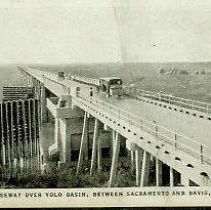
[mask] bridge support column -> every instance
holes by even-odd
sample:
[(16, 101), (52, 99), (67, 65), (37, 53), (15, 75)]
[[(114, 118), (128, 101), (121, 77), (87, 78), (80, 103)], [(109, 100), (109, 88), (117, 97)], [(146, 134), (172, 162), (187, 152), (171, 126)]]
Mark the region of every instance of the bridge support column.
[(156, 175), (156, 186), (162, 186), (162, 162), (158, 159), (156, 157), (155, 161), (156, 171), (155, 169)]
[[(19, 106), (19, 128), (21, 129), (19, 145), (19, 158), (20, 170), (22, 171), (24, 167), (25, 165), (26, 167), (26, 151), (27, 153), (25, 145), (26, 135), (26, 123), (25, 106), (24, 101), (20, 101)], [(36, 126), (36, 121), (35, 124)]]
[[(15, 143), (13, 140), (12, 145), (13, 149), (14, 147), (13, 152), (13, 171), (16, 172), (17, 170), (17, 165), (18, 167), (17, 160), (17, 149), (18, 151), (17, 144), (17, 129), (15, 133), (16, 139)], [(11, 104), (13, 104), (12, 106), (13, 110), (12, 114), (13, 112), (12, 116), (13, 114), (13, 121), (14, 127), (17, 127), (17, 103), (16, 101)]]
[(108, 131), (108, 125), (104, 124), (104, 130)]
[(47, 121), (47, 115), (46, 102), (47, 104), (46, 97), (45, 87), (42, 83), (41, 85), (41, 92), (40, 96), (41, 110), (41, 121), (42, 123), (46, 123)]
[(142, 160), (143, 156), (142, 158), (143, 153), (141, 149), (139, 148), (137, 148), (135, 152), (136, 166), (136, 186), (140, 186), (141, 172), (142, 164)]
[(11, 107), (11, 116), (10, 114), (11, 120), (10, 122), (11, 134), (10, 148), (11, 154), (10, 152), (11, 160), (11, 166), (13, 169), (14, 161), (14, 129), (13, 131), (14, 125), (14, 121), (13, 123), (14, 119), (13, 104), (13, 103), (12, 101), (10, 105)]
[(29, 164), (29, 168), (31, 169), (32, 167), (33, 161), (32, 163), (33, 157), (33, 150), (32, 135), (32, 125), (31, 120), (32, 116), (31, 115), (31, 100), (28, 100), (28, 109), (27, 107), (28, 111), (28, 151), (29, 149), (28, 153), (29, 161), (28, 160)]
[(22, 141), (23, 153), (23, 167), (26, 168), (28, 167), (27, 163), (28, 159), (28, 146), (27, 137), (26, 133), (27, 135), (26, 124), (27, 126), (26, 120), (27, 122), (26, 115), (26, 110), (25, 101), (22, 101), (22, 113), (23, 133)]
[(18, 169), (17, 158), (15, 158), (13, 159), (12, 168), (12, 175), (16, 177), (17, 175)]
[[(36, 158), (38, 154), (38, 146), (37, 148), (38, 141), (37, 137), (39, 132), (37, 124), (38, 124), (37, 116), (35, 115), (39, 114), (37, 112), (36, 102), (33, 100), (33, 106), (34, 112), (33, 110), (34, 125), (35, 129), (33, 130), (35, 131), (34, 134), (34, 148)], [(37, 162), (37, 157), (36, 160)]]
[(181, 181), (181, 185), (182, 185), (186, 187), (190, 186), (189, 185), (189, 179), (188, 179), (186, 175), (185, 177), (185, 175), (181, 173), (181, 177), (180, 175)]
[(113, 152), (113, 136), (112, 131), (114, 130), (111, 130), (110, 132), (110, 136), (109, 149), (110, 147), (109, 152), (109, 157), (112, 158)]
[(20, 166), (21, 172), (23, 170), (24, 166), (24, 161), (23, 157), (20, 157)]
[(114, 147), (112, 161), (111, 170), (110, 172), (109, 187), (112, 187), (115, 181), (116, 175), (116, 173), (118, 161), (120, 149), (120, 140), (121, 140), (119, 135), (120, 134), (116, 133), (116, 139), (115, 137)]
[(170, 168), (170, 187), (173, 187), (174, 185), (174, 170), (171, 166)]
[(10, 113), (9, 104), (7, 101), (5, 104), (5, 108), (6, 108), (5, 110), (6, 114), (5, 112), (6, 118), (6, 139), (5, 146), (6, 152), (5, 150), (6, 158), (6, 164), (10, 169), (11, 164), (10, 149), (10, 132), (11, 130), (9, 122), (10, 121), (9, 117), (10, 119), (9, 111)]
[(82, 135), (80, 149), (78, 161), (77, 167), (77, 171), (76, 174), (78, 174), (81, 167), (84, 154), (84, 149), (87, 136), (87, 114), (85, 111), (84, 118), (83, 128)]
[(210, 177), (209, 177), (206, 175), (202, 175), (201, 180), (200, 186), (204, 186), (208, 187), (209, 186), (210, 187), (211, 186), (211, 182)]
[(115, 146), (116, 134), (117, 134), (115, 130), (112, 129), (111, 134), (112, 135), (111, 140), (111, 145), (112, 143), (111, 147), (112, 153), (112, 157), (113, 157)]
[(2, 102), (1, 105), (1, 161), (3, 166), (5, 166), (6, 162), (5, 151), (5, 146), (4, 131), (5, 133), (4, 126), (4, 120), (3, 122), (4, 114), (5, 114), (3, 110), (4, 109), (3, 106), (4, 106)]
[(102, 170), (102, 151), (101, 142), (101, 138), (99, 138), (98, 141), (98, 172), (101, 172)]
[(89, 148), (88, 141), (89, 131), (90, 113), (88, 117), (88, 113), (87, 112), (87, 117), (86, 128), (84, 136), (84, 144), (83, 155), (83, 159), (86, 161), (88, 161), (89, 157), (88, 156), (89, 149), (88, 146)]
[(135, 159), (135, 151), (130, 151), (131, 165), (131, 170), (133, 171), (135, 168), (135, 164), (136, 160)]
[[(37, 146), (36, 144), (37, 148), (37, 155), (36, 160), (37, 158), (37, 166), (40, 171), (41, 167), (41, 159), (40, 146), (39, 137), (37, 140)], [(40, 136), (40, 135), (39, 134), (39, 136)]]
[(98, 119), (95, 119), (94, 130), (93, 142), (92, 149), (91, 165), (90, 170), (90, 175), (92, 175), (96, 162), (97, 156), (97, 152), (98, 136), (98, 129), (99, 123)]
[[(16, 145), (17, 151), (16, 153), (17, 157), (16, 155), (17, 159), (17, 170), (20, 171), (21, 169), (20, 159), (21, 157), (21, 149), (20, 138), (21, 134), (20, 133), (20, 129), (17, 129), (17, 136)], [(17, 122), (16, 121), (17, 125), (17, 128), (20, 128), (21, 124), (20, 126), (20, 113), (19, 102), (16, 102), (16, 106), (17, 114), (16, 118)]]
[[(50, 157), (56, 154), (60, 154), (60, 161), (58, 162), (59, 166), (63, 165), (65, 163), (69, 164), (67, 165), (72, 165), (71, 160), (75, 158), (75, 157), (76, 156), (72, 155), (74, 149), (74, 151), (76, 151), (81, 149), (81, 151), (78, 164), (81, 165), (81, 161), (84, 160), (88, 159), (88, 137), (87, 132), (92, 129), (91, 124), (89, 130), (88, 127), (89, 123), (86, 115), (85, 119), (83, 121), (85, 120), (85, 124), (80, 120), (82, 120), (82, 116), (84, 116), (84, 112), (81, 110), (75, 108), (71, 110), (71, 103), (68, 107), (64, 107), (64, 109), (56, 108), (57, 113), (58, 114), (54, 115), (56, 118), (55, 117), (54, 139), (55, 137), (54, 142), (48, 149), (49, 155)], [(64, 97), (61, 97), (60, 101), (65, 101), (65, 102), (67, 106), (68, 101), (66, 100), (69, 98), (62, 96)], [(82, 144), (82, 148), (78, 148), (78, 142), (80, 142), (80, 139), (81, 140), (80, 147)], [(78, 135), (82, 133), (81, 139)], [(73, 146), (73, 148), (72, 147), (72, 142), (75, 142)], [(77, 143), (76, 141), (75, 143), (76, 139), (77, 137)], [(74, 146), (77, 145), (76, 148)], [(84, 127), (83, 129), (81, 128)], [(41, 146), (40, 149), (41, 151)]]
[(149, 175), (150, 159), (150, 154), (148, 152), (144, 151), (143, 152), (143, 158), (142, 169), (141, 176), (140, 187), (147, 186), (148, 184)]
[(5, 149), (4, 140), (2, 140), (3, 144), (2, 142), (2, 152), (1, 150), (2, 156), (2, 165), (5, 166), (6, 164), (6, 157), (5, 152), (6, 154)]
[[(70, 146), (70, 141), (67, 141), (67, 123), (66, 119), (59, 119), (60, 127), (59, 125), (60, 144), (58, 145), (61, 145), (60, 154), (60, 160), (59, 164), (61, 164), (66, 163), (68, 156), (72, 154), (67, 153), (67, 146)], [(69, 152), (71, 151), (70, 149)]]
[(60, 125), (59, 118), (56, 118), (55, 121), (54, 133), (54, 137), (55, 143), (54, 141), (56, 149), (58, 149), (58, 144), (60, 140)]
[(13, 111), (13, 102), (9, 102), (9, 107), (10, 113), (8, 117), (9, 119), (9, 123), (10, 133), (8, 141), (9, 141), (9, 146), (10, 154), (9, 159), (10, 157), (10, 163), (9, 167), (11, 168), (11, 171), (13, 171), (13, 166), (14, 156), (13, 147), (13, 143), (14, 139), (13, 138), (14, 134), (13, 129), (13, 118), (14, 120)]
[(60, 120), (59, 118), (55, 118), (54, 129), (54, 142), (48, 149), (48, 153), (49, 157), (50, 157), (55, 154), (55, 153), (59, 151), (59, 144), (61, 137), (60, 124)]
[(33, 133), (32, 138), (32, 147), (33, 161), (32, 159), (33, 163), (33, 166), (36, 167), (37, 167), (37, 146), (36, 148), (37, 140), (36, 136), (37, 132), (36, 117), (36, 111), (35, 102), (36, 101), (32, 100), (32, 105), (31, 103), (32, 109), (32, 125), (33, 131), (32, 135)]

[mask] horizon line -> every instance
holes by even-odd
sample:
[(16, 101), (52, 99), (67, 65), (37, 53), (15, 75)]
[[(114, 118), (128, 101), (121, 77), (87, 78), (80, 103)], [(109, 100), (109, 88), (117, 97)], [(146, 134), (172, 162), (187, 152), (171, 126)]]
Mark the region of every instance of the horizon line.
[(118, 64), (122, 65), (127, 64), (153, 64), (158, 63), (156, 64), (169, 63), (211, 63), (211, 60), (203, 61), (204, 60), (200, 61), (156, 61), (152, 62), (146, 61), (128, 62), (121, 62), (117, 61), (109, 62), (75, 62), (65, 63), (67, 62), (61, 63), (29, 63), (18, 63), (20, 62), (14, 63), (8, 63), (0, 62), (0, 65), (56, 65), (80, 65), (97, 64)]

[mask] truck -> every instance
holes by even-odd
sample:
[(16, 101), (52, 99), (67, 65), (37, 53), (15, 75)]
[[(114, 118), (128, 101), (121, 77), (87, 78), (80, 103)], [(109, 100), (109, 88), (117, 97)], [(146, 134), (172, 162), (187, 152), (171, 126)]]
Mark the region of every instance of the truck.
[(123, 82), (121, 78), (117, 77), (105, 77), (98, 79), (100, 80), (100, 84), (103, 92), (106, 92), (108, 97), (112, 96), (116, 96), (118, 97), (122, 96), (123, 92), (123, 85), (122, 87)]

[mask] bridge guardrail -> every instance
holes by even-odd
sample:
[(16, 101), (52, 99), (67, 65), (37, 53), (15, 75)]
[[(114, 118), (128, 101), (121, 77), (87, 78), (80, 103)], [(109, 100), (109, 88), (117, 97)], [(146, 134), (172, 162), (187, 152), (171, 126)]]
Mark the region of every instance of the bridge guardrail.
[(178, 97), (171, 95), (164, 94), (160, 92), (156, 92), (148, 91), (140, 89), (133, 87), (125, 87), (125, 92), (127, 95), (131, 95), (133, 97), (141, 97), (150, 98), (150, 99), (159, 101), (185, 108), (201, 112), (206, 113), (207, 115), (211, 114), (211, 104), (204, 102)]
[(137, 116), (131, 114), (115, 106), (100, 100), (93, 97), (89, 97), (80, 93), (78, 93), (77, 98), (93, 106), (99, 110), (99, 109), (104, 113), (106, 113), (116, 117), (119, 121), (123, 121), (127, 123), (130, 128), (137, 128), (137, 127), (146, 132), (149, 133), (160, 140), (173, 146), (174, 146), (175, 150), (179, 150), (185, 152), (194, 157), (200, 160), (203, 163), (207, 162), (205, 163), (211, 164), (211, 158), (209, 155), (211, 152), (207, 146), (207, 145), (202, 144), (190, 138), (177, 133), (159, 125), (147, 120)]

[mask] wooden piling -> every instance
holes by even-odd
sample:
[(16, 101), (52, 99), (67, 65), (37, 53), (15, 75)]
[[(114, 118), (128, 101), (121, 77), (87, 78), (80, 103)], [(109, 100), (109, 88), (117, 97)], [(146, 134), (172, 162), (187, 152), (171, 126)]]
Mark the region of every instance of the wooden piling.
[(39, 100), (35, 100), (35, 106), (36, 110), (35, 108), (36, 124), (36, 145), (38, 165), (39, 168), (40, 166), (41, 162), (41, 158), (40, 143), (40, 133), (41, 127), (40, 122), (41, 124), (40, 117), (40, 102)]
[(28, 136), (27, 130), (26, 111), (26, 103), (23, 99), (22, 104), (22, 114), (23, 122), (22, 120), (23, 124), (23, 136), (22, 140), (23, 152), (23, 162), (25, 168), (27, 164), (26, 165), (28, 157), (28, 149), (27, 134)]
[(17, 146), (18, 131), (17, 120), (17, 101), (14, 101), (13, 104), (12, 108), (13, 106), (13, 135), (14, 137), (12, 145), (13, 149), (13, 155), (14, 159), (13, 164), (15, 172), (17, 168), (18, 149)]
[(10, 122), (9, 124), (10, 120), (10, 113), (9, 115), (10, 110), (9, 106), (9, 102), (7, 102), (5, 103), (5, 107), (6, 123), (5, 121), (6, 125), (6, 133), (5, 138), (6, 136), (5, 141), (5, 146), (6, 152), (5, 150), (6, 156), (6, 165), (10, 168), (11, 161), (10, 156)]
[(11, 126), (11, 135), (10, 139), (11, 138), (10, 148), (11, 154), (10, 152), (11, 158), (12, 163), (14, 160), (14, 116), (13, 103), (15, 102), (11, 102), (11, 120), (10, 124), (11, 122), (10, 128)]
[(4, 131), (5, 133), (4, 128), (4, 113), (3, 109), (4, 105), (2, 102), (1, 107), (1, 153), (2, 165), (4, 166), (6, 164), (5, 153), (5, 144)]
[(42, 84), (40, 84), (39, 90), (40, 88), (40, 93), (38, 98), (41, 104), (40, 103), (41, 109), (41, 114), (40, 112), (41, 116), (41, 123), (46, 123), (47, 121), (47, 117), (46, 102), (46, 97), (45, 86)]
[(24, 166), (24, 158), (25, 154), (24, 149), (24, 142), (25, 136), (26, 132), (25, 134), (24, 116), (25, 110), (23, 108), (23, 101), (21, 100), (18, 101), (19, 117), (19, 140), (20, 156), (20, 169), (22, 170)]
[(19, 101), (16, 101), (16, 115), (17, 113), (16, 117), (17, 123), (16, 121), (17, 129), (16, 144), (17, 152), (16, 154), (18, 171), (20, 170), (20, 161), (21, 155), (20, 140), (20, 135), (21, 137), (20, 128), (20, 112)]
[(31, 117), (32, 119), (31, 112), (31, 101), (29, 98), (28, 103), (28, 142), (29, 148), (28, 146), (29, 150), (29, 168), (32, 168), (32, 164), (33, 150), (32, 135), (32, 126)]
[(33, 150), (34, 158), (37, 154), (37, 145), (36, 147), (37, 143), (37, 139), (36, 137), (37, 131), (36, 120), (36, 116), (35, 111), (36, 113), (35, 109), (36, 110), (35, 104), (35, 100), (32, 100), (32, 111), (33, 109), (32, 113), (33, 121), (32, 119), (33, 127), (33, 132), (34, 130), (33, 135)]

